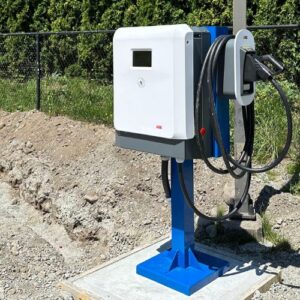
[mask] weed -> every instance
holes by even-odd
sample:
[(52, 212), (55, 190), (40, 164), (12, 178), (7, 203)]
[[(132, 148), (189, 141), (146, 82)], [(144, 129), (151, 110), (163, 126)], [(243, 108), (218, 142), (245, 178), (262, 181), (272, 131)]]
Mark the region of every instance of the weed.
[(262, 226), (264, 237), (267, 240), (271, 242), (274, 246), (274, 250), (287, 250), (291, 249), (291, 246), (288, 240), (276, 232), (272, 229), (272, 226), (266, 214), (264, 214), (260, 217), (262, 217)]
[(278, 173), (274, 170), (269, 170), (271, 171), (267, 171), (267, 173), (266, 173), (268, 177), (268, 178), (270, 181), (274, 181), (278, 176)]

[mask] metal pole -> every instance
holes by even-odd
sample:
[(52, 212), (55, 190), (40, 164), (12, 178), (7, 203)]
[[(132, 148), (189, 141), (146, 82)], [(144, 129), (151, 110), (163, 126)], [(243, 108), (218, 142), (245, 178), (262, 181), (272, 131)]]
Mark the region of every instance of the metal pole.
[(39, 111), (40, 111), (41, 107), (41, 84), (40, 79), (41, 75), (40, 56), (40, 35), (38, 34), (36, 34), (36, 100), (35, 109)]
[[(235, 101), (234, 103), (235, 107), (234, 126), (234, 148), (235, 158), (239, 157), (243, 147), (245, 141), (245, 137), (243, 127), (242, 107)], [(247, 10), (247, 0), (233, 0), (233, 34), (235, 34), (241, 29), (245, 29), (247, 26), (246, 12)], [(250, 197), (249, 195), (247, 201), (245, 201), (243, 205), (237, 214), (235, 218), (240, 219), (255, 219), (255, 215), (251, 201)], [(235, 201), (238, 201), (242, 195), (246, 181), (246, 175), (243, 178), (235, 180)]]

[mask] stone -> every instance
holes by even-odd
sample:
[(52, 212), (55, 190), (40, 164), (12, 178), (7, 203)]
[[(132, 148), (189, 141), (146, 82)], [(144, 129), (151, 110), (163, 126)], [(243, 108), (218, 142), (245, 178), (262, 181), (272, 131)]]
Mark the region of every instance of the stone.
[(97, 193), (95, 192), (88, 192), (88, 193), (84, 195), (84, 200), (85, 200), (91, 204), (93, 204), (99, 200), (99, 197)]
[(6, 125), (5, 123), (0, 123), (0, 130), (4, 128)]
[(106, 255), (102, 254), (100, 256), (101, 261), (102, 260), (106, 260), (107, 259)]
[(152, 223), (150, 219), (146, 219), (143, 221), (143, 225), (150, 225)]
[(47, 213), (51, 212), (52, 206), (52, 201), (49, 199), (45, 201), (41, 204), (41, 208), (43, 212)]
[(213, 224), (206, 227), (206, 232), (210, 238), (215, 238), (217, 235), (217, 228), (215, 224)]
[(23, 179), (23, 175), (20, 169), (16, 168), (14, 168), (14, 169), (10, 171), (8, 175), (9, 175), (9, 183), (14, 187), (16, 187), (20, 185)]
[(11, 248), (11, 252), (14, 256), (18, 256), (19, 254), (19, 252), (16, 246), (14, 246)]
[(224, 185), (223, 192), (223, 198), (225, 203), (229, 206), (234, 204), (235, 198), (235, 188), (234, 181), (232, 180), (228, 182)]
[(257, 214), (256, 216), (256, 220), (255, 221), (251, 220), (225, 220), (222, 224), (225, 234), (232, 232), (239, 236), (242, 234), (248, 234), (255, 238), (257, 241), (262, 242), (264, 241), (263, 234), (261, 217)]
[(283, 221), (284, 220), (280, 218), (280, 219), (277, 220), (277, 223), (278, 225), (282, 225)]
[(17, 198), (14, 198), (11, 203), (13, 205), (17, 205), (19, 203)]

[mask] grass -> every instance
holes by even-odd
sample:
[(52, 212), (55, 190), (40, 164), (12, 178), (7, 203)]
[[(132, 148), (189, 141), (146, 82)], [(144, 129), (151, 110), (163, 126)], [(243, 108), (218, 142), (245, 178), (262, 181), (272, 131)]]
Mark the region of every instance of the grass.
[[(259, 82), (256, 87), (255, 108), (255, 134), (254, 155), (254, 159), (256, 162), (265, 163), (275, 158), (281, 150), (283, 148), (286, 137), (286, 115), (277, 92), (269, 83), (263, 82)], [(299, 89), (295, 84), (285, 81), (281, 81), (280, 83), (288, 97), (292, 106), (294, 126), (293, 144), (290, 151), (290, 155), (293, 160), (299, 152), (300, 142), (300, 122), (299, 118), (300, 112), (300, 93)], [(233, 125), (234, 123), (234, 111), (233, 100), (230, 103), (231, 135), (231, 143), (233, 143), (234, 131)]]
[(75, 78), (58, 77), (56, 78), (49, 78), (42, 83), (42, 111), (49, 113), (51, 115), (67, 115), (74, 119), (79, 120), (93, 122), (97, 123), (112, 124), (113, 104), (113, 94), (111, 85), (100, 85), (98, 82)]
[[(263, 82), (259, 82), (257, 85), (257, 90), (255, 100), (255, 115), (256, 113), (254, 155), (253, 160), (255, 163), (266, 164), (275, 158), (284, 146), (286, 135), (286, 116), (278, 94), (274, 88), (269, 83)], [(288, 158), (291, 160), (293, 167), (290, 168), (290, 173), (297, 178), (297, 173), (299, 178), (300, 164), (300, 90), (295, 84), (287, 81), (281, 81), (280, 84), (287, 95), (292, 107), (293, 119), (293, 139), (291, 147), (288, 154)], [(233, 123), (234, 114), (233, 101), (231, 101), (230, 106), (231, 129), (230, 134), (232, 145), (234, 134)], [(291, 187), (291, 192), (295, 194), (300, 194), (300, 182), (296, 180)], [(271, 180), (276, 178), (276, 174), (269, 171), (268, 175)]]
[[(112, 124), (113, 96), (112, 85), (102, 85), (95, 81), (87, 80), (79, 78), (69, 78), (62, 76), (47, 77), (41, 81), (41, 105), (42, 111), (52, 115), (66, 115), (76, 120), (87, 121), (97, 123)], [(0, 106), (3, 110), (10, 111), (25, 111), (34, 109), (35, 105), (36, 91), (36, 82), (34, 79), (24, 82), (20, 82), (13, 80), (0, 79)]]
[(268, 177), (268, 179), (272, 181), (276, 180), (276, 178), (277, 178), (279, 174), (273, 169), (266, 172), (266, 173)]
[(1, 109), (11, 112), (16, 111), (24, 111), (33, 109), (35, 101), (36, 95), (36, 80), (30, 80), (25, 82), (14, 80), (0, 79), (0, 105)]
[[(292, 178), (289, 187), (289, 192), (296, 195), (300, 195), (300, 158), (299, 158), (288, 165), (287, 170), (290, 175), (292, 175)], [(299, 155), (300, 157), (300, 153), (299, 151)]]
[(262, 226), (264, 238), (269, 241), (274, 245), (274, 250), (287, 250), (291, 249), (291, 246), (288, 240), (276, 232), (272, 229), (272, 226), (266, 214), (264, 214), (260, 217), (262, 217)]

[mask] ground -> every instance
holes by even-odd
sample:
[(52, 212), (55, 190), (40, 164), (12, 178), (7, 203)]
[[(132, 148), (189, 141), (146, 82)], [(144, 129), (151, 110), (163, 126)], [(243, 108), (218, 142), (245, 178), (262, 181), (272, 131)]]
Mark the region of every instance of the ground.
[[(73, 121), (64, 117), (50, 117), (44, 114), (31, 111), (24, 113), (19, 112), (13, 113), (0, 112), (0, 231), (0, 299), (66, 299), (56, 287), (59, 281), (71, 277), (112, 258), (153, 241), (169, 233), (170, 227), (170, 211), (168, 202), (164, 198), (160, 176), (160, 159), (156, 156), (120, 149), (114, 146), (114, 130), (109, 127)], [(253, 242), (241, 245), (217, 245), (252, 260), (257, 263), (267, 262), (272, 265), (283, 269), (283, 283), (274, 285), (266, 294), (256, 293), (255, 299), (300, 299), (300, 237), (299, 233), (300, 217), (299, 213), (300, 199), (288, 193), (290, 177), (285, 172), (286, 162), (271, 174), (253, 176), (251, 195), (256, 202), (256, 208), (261, 212), (265, 211), (275, 231), (284, 236), (292, 244), (292, 249), (272, 250)], [(218, 205), (223, 205), (224, 186), (230, 184), (231, 178), (213, 174), (199, 161), (196, 167), (196, 188), (197, 204), (204, 212), (209, 213)]]

